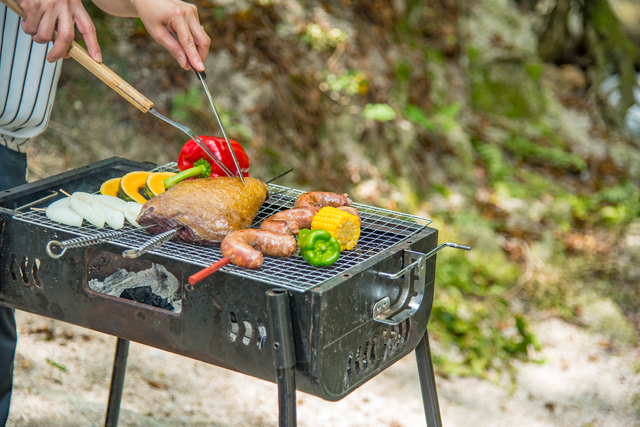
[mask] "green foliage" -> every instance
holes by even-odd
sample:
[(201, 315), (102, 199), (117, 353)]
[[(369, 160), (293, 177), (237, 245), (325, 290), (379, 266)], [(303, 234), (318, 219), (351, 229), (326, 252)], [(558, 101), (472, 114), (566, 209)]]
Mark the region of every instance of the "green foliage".
[(457, 103), (453, 103), (446, 106), (428, 118), (426, 114), (421, 108), (414, 105), (408, 105), (403, 112), (404, 116), (410, 121), (420, 126), (429, 131), (445, 133), (449, 132), (459, 125), (458, 121), (458, 117), (460, 110), (460, 105)]
[(578, 220), (583, 221), (591, 225), (602, 224), (610, 227), (625, 224), (640, 216), (640, 191), (636, 185), (629, 181), (625, 181), (620, 184), (602, 189), (596, 193), (582, 196), (568, 193), (564, 195), (570, 204), (574, 217)]
[(200, 110), (203, 106), (202, 93), (199, 87), (192, 87), (185, 93), (181, 93), (175, 96), (172, 103), (171, 114), (178, 122), (185, 122), (189, 118), (190, 112)]
[(442, 218), (443, 223), (453, 222), (452, 227), (455, 231), (454, 241), (460, 240), (472, 246), (472, 252), (449, 250), (438, 254), (436, 273), (436, 295), (432, 312), (433, 320), (429, 325), (438, 342), (446, 348), (455, 347), (461, 358), (450, 358), (440, 354), (436, 360), (441, 370), (444, 374), (487, 376), (488, 371), (510, 366), (511, 359), (526, 359), (531, 349), (539, 350), (540, 345), (530, 330), (526, 319), (512, 308), (502, 295), (515, 284), (522, 273), (514, 264), (509, 263), (500, 247), (495, 243), (497, 235), (493, 229), (497, 226), (493, 222), (472, 213), (461, 213), (452, 218)]
[(545, 101), (537, 81), (531, 77), (531, 70), (522, 64), (515, 62), (499, 62), (484, 66), (471, 66), (470, 72), (471, 84), (471, 98), (472, 104), (475, 109), (510, 118), (535, 118), (540, 116), (544, 110)]
[(586, 170), (587, 166), (585, 161), (579, 156), (575, 154), (567, 152), (561, 148), (557, 147), (549, 147), (536, 143), (530, 141), (526, 138), (521, 136), (515, 136), (505, 141), (505, 145), (508, 150), (518, 158), (522, 160), (539, 162), (566, 169), (575, 169), (579, 171)]
[(342, 30), (338, 28), (331, 28), (327, 29), (315, 23), (308, 23), (305, 28), (305, 29), (301, 34), (301, 41), (317, 51), (324, 51), (335, 47), (341, 43), (345, 43), (348, 39), (347, 34)]
[(226, 16), (226, 12), (223, 6), (217, 6), (213, 8), (213, 16), (216, 21), (216, 22), (220, 22), (224, 20)]
[(489, 174), (489, 177), (492, 182), (501, 181), (511, 172), (504, 160), (501, 148), (495, 144), (485, 143), (475, 140), (473, 146), (478, 153), (486, 168)]
[(477, 299), (464, 294), (456, 286), (447, 286), (444, 290), (437, 292), (432, 311), (432, 320), (429, 324), (430, 331), (439, 342), (446, 347), (456, 346), (460, 354), (460, 359), (454, 360), (441, 355), (436, 356), (436, 365), (442, 368), (440, 373), (452, 375), (473, 375), (486, 378), (489, 370), (494, 369), (499, 370), (510, 365), (513, 358), (524, 360), (528, 357), (530, 349), (539, 350), (541, 345), (531, 332), (528, 324), (524, 317), (512, 315), (506, 301), (493, 299)]
[(52, 366), (64, 372), (68, 371), (67, 370), (67, 367), (56, 362), (48, 358), (45, 358), (46, 362)]
[(334, 92), (343, 93), (349, 95), (359, 94), (363, 95), (368, 92), (368, 82), (363, 72), (356, 70), (350, 70), (339, 76), (332, 73), (328, 73), (325, 80), (327, 88)]
[(543, 74), (544, 70), (542, 64), (538, 63), (530, 63), (525, 66), (527, 72), (531, 78), (532, 80), (536, 81), (536, 82), (540, 80)]
[(396, 113), (394, 109), (390, 105), (386, 104), (367, 104), (364, 109), (362, 114), (365, 119), (372, 120), (376, 120), (382, 122), (387, 122), (392, 120), (396, 118)]
[(412, 122), (418, 125), (431, 132), (436, 132), (437, 128), (434, 122), (426, 116), (425, 112), (420, 108), (414, 105), (408, 105), (405, 109), (404, 114), (407, 119)]

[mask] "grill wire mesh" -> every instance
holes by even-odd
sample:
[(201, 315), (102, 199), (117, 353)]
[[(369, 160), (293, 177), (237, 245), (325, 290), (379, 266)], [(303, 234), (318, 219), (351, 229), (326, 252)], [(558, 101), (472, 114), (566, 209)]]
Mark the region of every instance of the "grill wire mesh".
[[(229, 264), (221, 269), (230, 274), (301, 292), (305, 291), (341, 274), (376, 255), (385, 251), (420, 231), (432, 222), (429, 219), (355, 203), (351, 205), (361, 214), (361, 234), (357, 245), (353, 250), (343, 251), (338, 261), (331, 266), (319, 267), (309, 265), (298, 253), (288, 258), (264, 257), (264, 263), (260, 269), (248, 270)], [(202, 246), (181, 242), (170, 241), (149, 253), (198, 266), (207, 267), (222, 258), (219, 244), (214, 246)], [(269, 183), (269, 197), (262, 206), (250, 228), (259, 228), (262, 221), (271, 215), (283, 210), (293, 208), (296, 198), (304, 192)], [(44, 211), (31, 210), (26, 212), (15, 214), (13, 219), (80, 236), (92, 236), (112, 229), (107, 226), (101, 230), (85, 221), (82, 227), (70, 226), (48, 220)], [(113, 244), (128, 249), (137, 249), (152, 237), (145, 231), (134, 228), (126, 222), (121, 236), (107, 240)], [(177, 164), (173, 162), (156, 168), (151, 172), (177, 172)], [(53, 201), (46, 201), (47, 205)]]

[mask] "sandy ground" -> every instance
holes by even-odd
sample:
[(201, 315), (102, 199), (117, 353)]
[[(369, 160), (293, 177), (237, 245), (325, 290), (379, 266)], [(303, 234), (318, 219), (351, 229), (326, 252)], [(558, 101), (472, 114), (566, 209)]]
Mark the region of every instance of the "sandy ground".
[[(544, 346), (542, 354), (545, 364), (527, 363), (518, 365), (518, 386), (511, 394), (507, 388), (476, 378), (436, 378), (444, 426), (577, 426), (581, 427), (612, 426), (629, 427), (640, 426), (640, 367), (639, 348), (616, 348), (603, 338), (551, 317), (533, 326)], [(13, 398), (8, 426), (103, 426), (116, 338), (23, 312), (16, 312), (19, 332)], [(131, 343), (119, 426), (278, 426), (277, 388), (274, 384), (135, 343)], [(426, 426), (415, 359), (412, 353), (339, 402), (329, 402), (301, 393), (297, 394), (298, 426), (368, 426), (411, 427)]]

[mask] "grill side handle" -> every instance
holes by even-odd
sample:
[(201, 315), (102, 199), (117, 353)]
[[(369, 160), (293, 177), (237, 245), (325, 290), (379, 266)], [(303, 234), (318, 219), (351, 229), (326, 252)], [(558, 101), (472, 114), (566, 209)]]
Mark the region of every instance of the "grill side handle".
[[(445, 242), (426, 254), (406, 249), (404, 251), (405, 263), (406, 267), (396, 273), (378, 272), (379, 276), (394, 280), (401, 279), (404, 275), (404, 285), (396, 303), (392, 305), (389, 297), (385, 297), (376, 302), (373, 307), (373, 320), (380, 323), (391, 325), (397, 325), (411, 316), (418, 311), (424, 297), (425, 283), (426, 261), (438, 252), (446, 247), (470, 251), (472, 247), (453, 243)], [(415, 272), (416, 280), (411, 280), (411, 271)]]

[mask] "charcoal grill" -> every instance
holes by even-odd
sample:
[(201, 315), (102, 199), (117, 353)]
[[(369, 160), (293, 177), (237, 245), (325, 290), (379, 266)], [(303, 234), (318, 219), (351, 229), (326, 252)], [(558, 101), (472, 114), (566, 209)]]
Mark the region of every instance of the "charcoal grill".
[[(354, 203), (362, 218), (359, 246), (347, 252), (332, 266), (319, 268), (308, 265), (299, 255), (285, 259), (265, 257), (263, 268), (249, 271), (230, 264), (187, 291), (188, 277), (222, 257), (219, 246), (202, 246), (170, 241), (137, 259), (122, 257), (122, 251), (137, 248), (151, 237), (144, 231), (125, 226), (127, 233), (91, 247), (71, 248), (58, 260), (46, 255), (47, 242), (89, 236), (105, 231), (86, 224), (79, 228), (53, 222), (33, 207), (44, 207), (63, 196), (60, 190), (95, 192), (102, 182), (134, 170), (173, 171), (174, 163), (162, 166), (113, 158), (0, 193), (0, 305), (60, 320), (118, 337), (106, 422), (106, 426), (117, 425), (129, 341), (134, 341), (266, 380), (278, 384), (280, 426), (296, 425), (295, 390), (336, 402), (415, 349), (428, 427), (441, 425), (427, 332), (433, 297), (436, 252), (448, 244), (437, 245), (437, 230), (428, 227), (431, 220)], [(96, 292), (87, 285), (92, 280), (105, 280), (120, 269), (137, 273), (155, 264), (162, 266), (178, 280), (182, 310), (176, 312)], [(291, 207), (301, 191), (269, 184), (270, 195), (251, 226), (255, 228), (269, 215)]]

